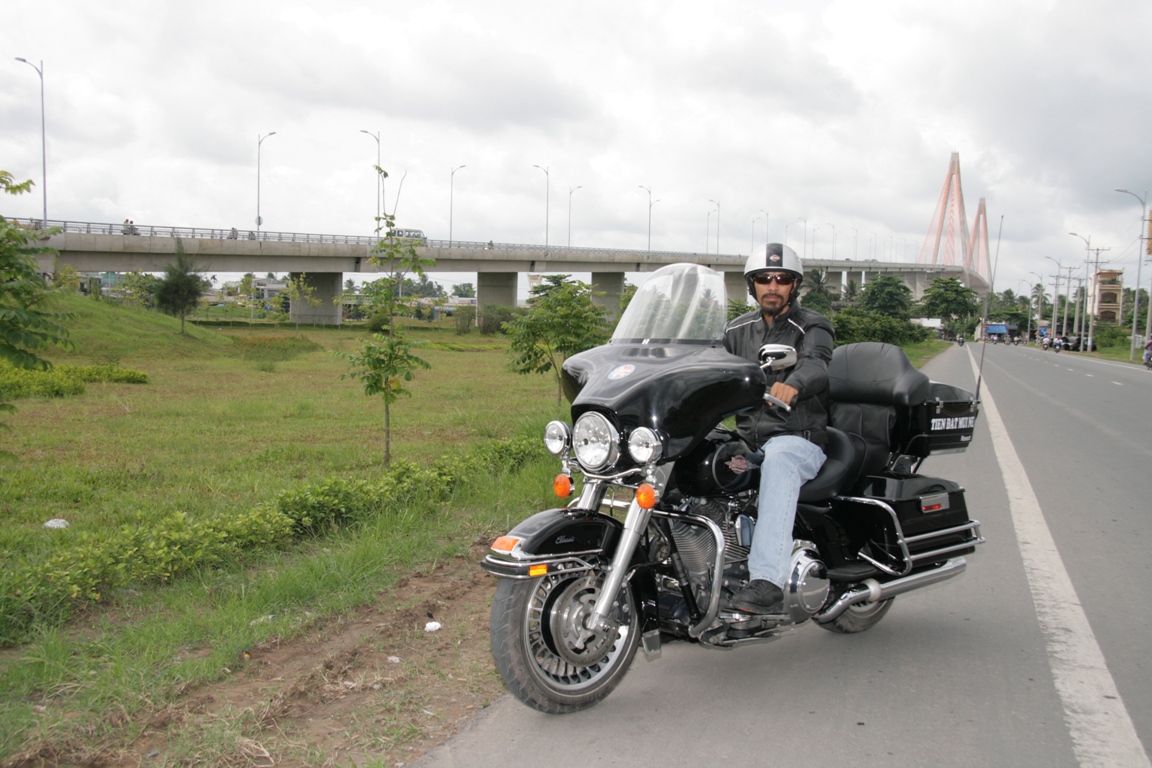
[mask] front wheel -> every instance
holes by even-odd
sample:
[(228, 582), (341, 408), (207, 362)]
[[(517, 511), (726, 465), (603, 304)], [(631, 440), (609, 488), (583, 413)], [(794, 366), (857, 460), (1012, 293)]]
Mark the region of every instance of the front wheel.
[(841, 634), (854, 634), (868, 630), (880, 621), (888, 611), (894, 597), (874, 603), (865, 603), (851, 606), (833, 620), (827, 623), (817, 623), (820, 627), (829, 631)]
[(524, 703), (544, 713), (561, 714), (588, 708), (605, 698), (621, 681), (635, 654), (639, 641), (638, 620), (631, 586), (626, 581), (612, 618), (617, 627), (607, 632), (589, 633), (583, 628), (600, 592), (604, 576), (596, 571), (577, 574), (552, 573), (529, 581), (500, 579), (493, 599), (490, 624), (490, 638), (496, 666), (507, 688)]

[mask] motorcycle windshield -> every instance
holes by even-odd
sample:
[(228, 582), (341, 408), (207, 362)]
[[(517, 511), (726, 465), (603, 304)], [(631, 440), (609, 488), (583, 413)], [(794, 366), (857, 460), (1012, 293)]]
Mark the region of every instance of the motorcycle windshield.
[(667, 343), (679, 341), (686, 342), (716, 342), (722, 339), (726, 318), (726, 294), (723, 275), (709, 268), (692, 264), (673, 264), (655, 271), (637, 291), (618, 323), (612, 338), (614, 342)]

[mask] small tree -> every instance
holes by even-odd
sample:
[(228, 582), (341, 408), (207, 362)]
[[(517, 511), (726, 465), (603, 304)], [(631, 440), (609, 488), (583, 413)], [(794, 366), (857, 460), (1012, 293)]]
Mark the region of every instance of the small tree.
[(180, 317), (181, 322), (181, 335), (185, 334), (185, 319), (188, 313), (195, 310), (207, 285), (200, 269), (196, 265), (194, 259), (185, 252), (181, 238), (176, 238), (176, 251), (174, 263), (167, 266), (164, 271), (164, 276), (157, 285), (155, 296), (156, 307), (167, 314)]
[[(46, 370), (52, 365), (38, 354), (52, 345), (72, 348), (67, 328), (62, 324), (67, 315), (46, 311), (45, 306), (53, 293), (36, 261), (35, 253), (48, 252), (35, 244), (39, 234), (0, 217), (0, 359), (18, 368)], [(0, 192), (16, 195), (30, 191), (32, 181), (16, 183), (8, 172), (0, 170)], [(0, 412), (13, 412), (15, 407), (0, 400)]]
[[(320, 306), (321, 300), (314, 297), (315, 288), (307, 283), (306, 273), (299, 273), (295, 275), (290, 274), (282, 295), (286, 296), (290, 303), (288, 312), (296, 314), (295, 327), (299, 331), (299, 310), (304, 304), (314, 309)], [(339, 296), (335, 299), (339, 301)]]
[[(361, 294), (368, 297), (375, 315), (383, 318), (382, 330), (365, 341), (358, 352), (336, 354), (348, 361), (353, 370), (342, 374), (340, 378), (356, 378), (363, 382), (365, 395), (381, 395), (385, 409), (385, 465), (390, 465), (390, 408), (402, 395), (411, 396), (410, 392), (403, 387), (404, 382), (412, 381), (418, 368), (429, 369), (429, 363), (411, 353), (420, 343), (408, 341), (394, 319), (400, 309), (407, 306), (401, 292), (407, 274), (416, 274), (426, 282), (423, 269), (435, 262), (419, 257), (411, 240), (395, 237), (395, 216), (386, 212), (378, 220), (377, 233), (385, 233), (373, 250), (371, 261), (385, 276), (364, 286)], [(377, 166), (377, 171), (383, 180), (388, 174)]]
[(511, 365), (516, 372), (524, 374), (554, 372), (557, 384), (557, 404), (562, 400), (561, 364), (564, 358), (604, 343), (608, 340), (604, 309), (593, 304), (591, 287), (579, 281), (567, 281), (565, 275), (547, 277), (544, 284), (533, 290), (534, 296), (530, 301), (529, 309), (524, 315), (505, 324), (504, 329), (511, 339), (510, 352), (515, 356)]

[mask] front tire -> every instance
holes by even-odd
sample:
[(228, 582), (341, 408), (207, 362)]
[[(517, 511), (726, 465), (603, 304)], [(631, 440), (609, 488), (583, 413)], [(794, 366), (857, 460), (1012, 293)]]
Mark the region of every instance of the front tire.
[(524, 703), (542, 712), (559, 715), (585, 709), (601, 701), (620, 683), (634, 656), (639, 642), (638, 619), (631, 585), (625, 582), (614, 618), (618, 625), (617, 629), (581, 641), (581, 630), (594, 605), (604, 576), (596, 571), (576, 574), (556, 573), (529, 580), (500, 579), (493, 599), (490, 624), (490, 638), (496, 666), (507, 688)]
[(821, 628), (839, 634), (854, 634), (866, 631), (874, 626), (887, 614), (894, 597), (874, 603), (865, 603), (851, 606), (837, 617), (828, 623), (817, 623)]

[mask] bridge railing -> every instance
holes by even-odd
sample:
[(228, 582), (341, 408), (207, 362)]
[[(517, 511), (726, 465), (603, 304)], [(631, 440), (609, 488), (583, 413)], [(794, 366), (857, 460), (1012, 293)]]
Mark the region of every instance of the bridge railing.
[[(363, 245), (374, 247), (382, 238), (359, 235), (338, 235), (269, 231), (239, 230), (232, 228), (209, 228), (149, 225), (126, 222), (122, 224), (15, 218), (11, 220), (37, 230), (52, 230), (64, 233), (234, 240), (304, 243)], [(540, 254), (542, 262), (549, 255), (611, 254), (622, 261), (646, 262), (655, 255), (662, 262), (682, 259), (695, 262), (732, 263), (745, 259), (742, 255), (700, 254), (696, 252), (675, 252), (597, 247), (577, 247), (549, 245), (501, 243), (476, 241), (426, 239), (415, 244), (431, 248), (455, 248), (475, 250), (494, 250), (532, 252)]]

